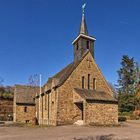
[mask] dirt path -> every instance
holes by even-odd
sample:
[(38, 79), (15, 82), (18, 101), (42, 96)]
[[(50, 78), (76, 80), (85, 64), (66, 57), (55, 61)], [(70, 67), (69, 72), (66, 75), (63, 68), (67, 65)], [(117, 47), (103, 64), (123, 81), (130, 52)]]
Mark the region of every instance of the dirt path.
[[(109, 135), (111, 134), (116, 137), (123, 140), (131, 139), (132, 140), (140, 140), (140, 121), (130, 121), (126, 123), (124, 127), (108, 127), (104, 128), (98, 127), (88, 127), (70, 126), (61, 126), (57, 127), (41, 128), (32, 128), (14, 127), (0, 127), (0, 140), (74, 140), (74, 138), (80, 140), (82, 139), (80, 138), (94, 137), (104, 135)], [(108, 140), (106, 139), (101, 139), (104, 140)]]

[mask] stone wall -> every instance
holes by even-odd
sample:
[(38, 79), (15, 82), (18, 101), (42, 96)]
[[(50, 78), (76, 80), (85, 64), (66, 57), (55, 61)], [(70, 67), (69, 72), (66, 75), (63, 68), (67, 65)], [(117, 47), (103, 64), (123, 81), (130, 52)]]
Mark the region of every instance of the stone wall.
[[(33, 105), (16, 105), (16, 122), (29, 123), (34, 123), (35, 121), (35, 106)], [(27, 107), (27, 112), (24, 111), (25, 107)]]
[(57, 115), (57, 111), (58, 99), (57, 101), (58, 97), (57, 90), (52, 89), (54, 90), (50, 93), (52, 94), (49, 94), (50, 100), (49, 98), (50, 105), (48, 109), (49, 109), (49, 114), (50, 112), (49, 117), (49, 121), (50, 125), (56, 125)]
[(0, 98), (0, 121), (6, 121), (14, 119), (13, 118), (13, 100), (11, 99), (6, 99)]
[(101, 103), (87, 102), (85, 106), (85, 124), (91, 124), (95, 125), (93, 124), (97, 125), (99, 124), (103, 125), (106, 124), (104, 125), (113, 124), (118, 124), (118, 106), (117, 104), (105, 103)]
[[(57, 97), (58, 93), (57, 95), (57, 90), (52, 90), (52, 92), (47, 94), (45, 94), (42, 96), (41, 96), (40, 100), (39, 98), (37, 99), (36, 100), (37, 105), (41, 108), (40, 109), (38, 112), (38, 119), (40, 123), (40, 124), (47, 125), (51, 125), (55, 126), (56, 124), (56, 122), (57, 118), (56, 120), (57, 114), (56, 115), (57, 111), (57, 103), (58, 105), (57, 100), (58, 98)], [(40, 106), (39, 104), (40, 101)]]
[(36, 98), (35, 101), (35, 114), (37, 121), (38, 124), (39, 122), (39, 98)]

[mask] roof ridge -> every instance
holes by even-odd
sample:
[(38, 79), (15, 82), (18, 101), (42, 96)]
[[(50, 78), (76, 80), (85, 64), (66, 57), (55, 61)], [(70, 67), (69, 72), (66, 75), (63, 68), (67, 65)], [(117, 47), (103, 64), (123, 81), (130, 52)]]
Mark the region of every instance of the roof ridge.
[(73, 62), (69, 64), (64, 68), (60, 71), (50, 78), (50, 82), (49, 79), (46, 84), (43, 86), (48, 85), (49, 86), (47, 90), (47, 91), (51, 89), (52, 87), (51, 88), (52, 84), (52, 79), (54, 78), (58, 78), (59, 80), (58, 84), (54, 86), (57, 87), (58, 87), (62, 85), (67, 79), (75, 69), (80, 63), (84, 58), (90, 51), (88, 49), (81, 58), (81, 59), (77, 61), (73, 61)]

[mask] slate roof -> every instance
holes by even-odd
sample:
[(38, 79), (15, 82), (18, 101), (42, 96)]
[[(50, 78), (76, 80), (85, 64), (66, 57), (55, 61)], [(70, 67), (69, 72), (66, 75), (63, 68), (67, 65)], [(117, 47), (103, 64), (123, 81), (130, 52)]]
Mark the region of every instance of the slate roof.
[(15, 89), (16, 103), (18, 103), (23, 104), (21, 103), (28, 104), (35, 104), (34, 97), (35, 99), (36, 93), (37, 92), (39, 92), (39, 88), (34, 87), (30, 86), (20, 85), (15, 85)]
[(89, 50), (87, 51), (86, 51), (82, 58), (78, 61), (75, 61), (66, 66), (66, 67), (59, 72), (57, 74), (50, 78), (49, 79), (45, 85), (47, 85), (48, 88), (47, 91), (50, 90), (51, 90), (52, 86), (53, 79), (57, 81), (55, 85), (54, 84), (54, 88), (57, 87), (61, 86), (67, 79), (75, 69), (80, 63), (87, 54), (88, 54)]
[(92, 90), (84, 89), (80, 89), (76, 88), (73, 90), (83, 98), (87, 100), (100, 101), (108, 101), (117, 102), (117, 101), (114, 97), (107, 93), (103, 91)]
[[(67, 79), (75, 69), (80, 63), (83, 59), (88, 53), (90, 51), (86, 51), (82, 58), (78, 61), (75, 61), (66, 66), (66, 67), (59, 72), (57, 74), (50, 78), (49, 79), (45, 85), (47, 85), (48, 89), (47, 87), (47, 91), (44, 92), (51, 92), (52, 87), (54, 88), (56, 88), (62, 85)], [(89, 90), (83, 89), (85, 90), (81, 89), (75, 89), (76, 92), (80, 94), (79, 95), (86, 99), (89, 100), (95, 100), (110, 101), (117, 102), (117, 100), (108, 93), (102, 92), (104, 91)], [(53, 80), (56, 80), (57, 81), (55, 85), (54, 86), (54, 87), (52, 86)], [(85, 96), (83, 97), (83, 92)]]

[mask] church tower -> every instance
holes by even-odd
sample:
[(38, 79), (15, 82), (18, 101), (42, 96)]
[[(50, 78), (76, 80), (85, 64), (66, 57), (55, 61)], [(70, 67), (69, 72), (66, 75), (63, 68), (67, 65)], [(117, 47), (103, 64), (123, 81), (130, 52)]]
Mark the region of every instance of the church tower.
[(94, 43), (96, 39), (95, 38), (88, 35), (88, 31), (86, 23), (84, 11), (85, 9), (85, 5), (81, 8), (83, 8), (82, 20), (81, 22), (79, 35), (78, 36), (72, 43), (74, 46), (74, 61), (76, 61), (80, 60), (80, 59), (85, 53), (86, 52), (89, 50), (91, 53), (94, 59)]

